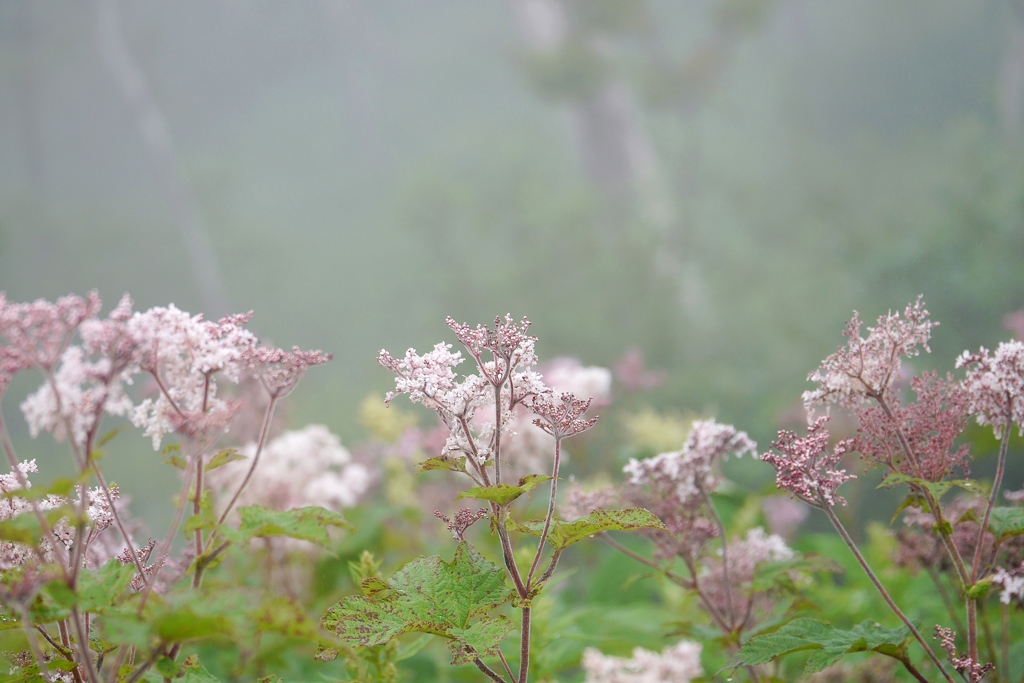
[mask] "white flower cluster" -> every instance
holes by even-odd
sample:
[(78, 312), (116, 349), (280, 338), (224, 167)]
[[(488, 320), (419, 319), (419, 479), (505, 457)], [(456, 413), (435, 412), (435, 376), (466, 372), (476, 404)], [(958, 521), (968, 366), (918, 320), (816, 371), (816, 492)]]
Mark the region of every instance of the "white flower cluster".
[(1001, 567), (1000, 566), (997, 570), (993, 579), (993, 583), (1002, 587), (1002, 591), (1000, 595), (1000, 601), (1004, 604), (1009, 605), (1013, 599), (1019, 602), (1024, 602), (1024, 573), (1019, 569), (1012, 573)]
[(995, 352), (991, 355), (983, 346), (976, 355), (966, 351), (957, 359), (956, 368), (968, 367), (963, 384), (968, 393), (970, 411), (975, 414), (979, 424), (992, 425), (997, 437), (1001, 438), (1008, 419), (1018, 424), (1020, 434), (1024, 436), (1024, 342), (1014, 341), (1000, 343)]
[(868, 328), (868, 335), (865, 339), (860, 336), (861, 321), (857, 312), (847, 324), (842, 335), (848, 338), (847, 345), (825, 359), (817, 370), (809, 374), (808, 380), (819, 384), (816, 389), (804, 392), (802, 400), (810, 416), (816, 406), (837, 403), (845, 407), (856, 408), (868, 397), (879, 397), (889, 392), (894, 381), (899, 375), (902, 358), (917, 356), (920, 347), (929, 352), (928, 343), (932, 328), (938, 324), (931, 322), (922, 298), (918, 297), (916, 301), (906, 307), (903, 317), (891, 312), (879, 318), (876, 326)]
[(749, 530), (742, 541), (731, 544), (730, 553), (736, 556), (729, 558), (733, 562), (749, 564), (751, 569), (761, 562), (775, 562), (792, 559), (795, 552), (788, 546), (783, 538), (774, 534), (769, 534), (761, 527), (756, 527)]
[[(352, 507), (369, 487), (371, 474), (363, 465), (352, 462), (351, 455), (342, 445), (339, 438), (322, 425), (310, 425), (301, 430), (286, 432), (266, 445), (257, 468), (238, 501), (238, 506), (259, 505), (281, 510), (307, 506), (319, 506), (335, 510)], [(211, 488), (220, 492), (221, 503), (226, 505), (250, 469), (257, 445), (250, 444), (240, 452), (248, 458), (234, 461), (209, 472), (207, 480)]]
[(630, 484), (642, 486), (656, 485), (671, 482), (675, 487), (675, 494), (680, 504), (684, 504), (702, 492), (710, 493), (717, 484), (716, 463), (730, 455), (740, 457), (745, 453), (756, 454), (756, 444), (743, 432), (737, 431), (732, 425), (722, 425), (712, 420), (694, 421), (690, 434), (681, 450), (662, 454), (643, 460), (631, 459), (622, 470), (630, 476)]
[(585, 649), (582, 660), (582, 666), (586, 673), (585, 683), (687, 683), (703, 674), (700, 657), (702, 646), (698, 643), (685, 640), (658, 653), (636, 647), (631, 658), (608, 656), (593, 648)]
[(216, 397), (216, 384), (212, 377), (216, 373), (233, 382), (238, 382), (245, 369), (245, 360), (256, 345), (257, 338), (241, 326), (249, 316), (237, 316), (214, 323), (204, 320), (201, 315), (191, 316), (172, 305), (134, 314), (126, 323), (127, 332), (138, 346), (141, 367), (159, 376), (163, 385), (157, 397), (146, 399), (136, 406), (132, 414), (132, 422), (153, 439), (154, 449), (158, 448), (164, 435), (173, 431), (185, 414), (219, 413), (227, 408), (226, 402)]
[[(55, 542), (70, 550), (76, 533), (67, 519), (62, 519), (52, 526), (53, 538), (44, 538), (36, 548), (8, 541), (0, 542), (0, 571), (25, 564), (29, 559), (41, 557), (47, 562), (57, 561)], [(87, 546), (113, 523), (113, 515), (104, 493), (100, 488), (86, 490), (87, 502), (88, 532), (85, 537)], [(38, 472), (35, 460), (18, 463), (19, 474), (14, 472), (0, 475), (0, 492), (10, 494), (23, 490), (22, 481), (26, 484), (25, 489), (31, 488), (31, 482), (28, 478), (29, 474)], [(5, 521), (24, 515), (34, 514), (31, 504), (19, 495), (9, 495), (0, 504), (0, 521)], [(36, 502), (36, 507), (42, 512), (57, 509), (71, 502), (60, 496), (50, 495)], [(93, 567), (110, 558), (105, 553), (101, 556), (93, 551), (87, 558)], [(77, 509), (81, 501), (82, 489), (78, 488), (78, 500), (73, 505)], [(117, 487), (111, 490), (112, 498), (117, 498)]]

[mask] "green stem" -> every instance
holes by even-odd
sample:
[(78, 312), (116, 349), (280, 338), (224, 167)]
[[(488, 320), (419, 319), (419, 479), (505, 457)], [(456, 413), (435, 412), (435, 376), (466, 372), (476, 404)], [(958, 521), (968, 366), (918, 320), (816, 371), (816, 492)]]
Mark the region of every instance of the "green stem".
[(949, 683), (955, 683), (953, 679), (915, 626), (897, 605), (859, 550), (857, 546), (830, 506), (825, 501), (821, 501), (821, 508), (826, 514), (834, 527), (854, 555), (858, 562), (889, 607), (908, 629), (923, 648), (928, 656)]

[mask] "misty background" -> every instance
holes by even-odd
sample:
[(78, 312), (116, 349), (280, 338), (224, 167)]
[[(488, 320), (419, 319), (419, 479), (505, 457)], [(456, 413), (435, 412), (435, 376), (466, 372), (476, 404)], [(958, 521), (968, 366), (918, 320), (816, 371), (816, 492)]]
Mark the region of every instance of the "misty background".
[[(855, 308), (869, 322), (923, 293), (939, 329), (915, 368), (951, 368), (956, 354), (1010, 337), (1002, 318), (1024, 306), (1024, 5), (1006, 0), (831, 0), (499, 0), (388, 1), (154, 0), (149, 2), (4, 0), (0, 5), (0, 287), (14, 302), (98, 289), (109, 308), (128, 290), (140, 309), (171, 303), (193, 313), (255, 312), (250, 328), (266, 342), (332, 351), (335, 361), (311, 371), (290, 401), (294, 425), (323, 421), (351, 444), (366, 436), (355, 416), (365, 395), (388, 390), (392, 378), (375, 364), (376, 352), (451, 341), (443, 316), (476, 323), (507, 312), (532, 319), (541, 358), (568, 355), (609, 368), (632, 346), (669, 379), (644, 399), (661, 410), (708, 411), (748, 432), (765, 448), (779, 426), (790, 426), (807, 373), (842, 342), (841, 328)], [(116, 477), (146, 510), (167, 496), (153, 479), (159, 460), (145, 439), (124, 437), (113, 456), (132, 464)], [(20, 420), (13, 419), (21, 457), (49, 457), (51, 440), (30, 441)], [(4, 403), (9, 414), (33, 384), (26, 381)]]

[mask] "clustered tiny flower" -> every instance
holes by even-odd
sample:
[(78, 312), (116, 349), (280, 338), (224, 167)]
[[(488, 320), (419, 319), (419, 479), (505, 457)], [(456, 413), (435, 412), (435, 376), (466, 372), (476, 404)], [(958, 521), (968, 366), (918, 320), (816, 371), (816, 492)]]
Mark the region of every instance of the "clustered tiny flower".
[(1020, 434), (1024, 436), (1024, 401), (1020, 400), (1024, 392), (1024, 342), (1014, 341), (1000, 343), (995, 352), (991, 353), (983, 347), (976, 353), (965, 352), (957, 359), (956, 368), (967, 367), (964, 386), (968, 394), (970, 411), (975, 414), (978, 424), (992, 426), (997, 438), (1001, 439), (1011, 422), (1017, 423)]
[(932, 328), (938, 324), (930, 321), (921, 296), (916, 301), (906, 307), (903, 318), (892, 312), (879, 317), (877, 325), (868, 329), (867, 339), (860, 336), (861, 322), (857, 312), (844, 329), (843, 335), (848, 338), (847, 345), (825, 359), (820, 367), (808, 375), (808, 380), (818, 384), (818, 388), (804, 393), (803, 402), (809, 414), (819, 405), (826, 406), (835, 403), (851, 409), (859, 407), (866, 398), (888, 397), (894, 381), (899, 376), (902, 358), (917, 356), (920, 347), (929, 352), (928, 343)]
[(836, 444), (831, 451), (827, 451), (830, 435), (825, 427), (828, 417), (820, 417), (810, 426), (806, 437), (800, 438), (793, 432), (784, 429), (778, 433), (778, 440), (772, 443), (773, 450), (762, 454), (761, 459), (775, 467), (777, 471), (776, 485), (815, 507), (832, 507), (837, 503), (846, 505), (845, 499), (835, 494), (836, 489), (845, 482), (857, 477), (837, 467), (843, 456), (852, 450), (853, 440), (845, 439)]

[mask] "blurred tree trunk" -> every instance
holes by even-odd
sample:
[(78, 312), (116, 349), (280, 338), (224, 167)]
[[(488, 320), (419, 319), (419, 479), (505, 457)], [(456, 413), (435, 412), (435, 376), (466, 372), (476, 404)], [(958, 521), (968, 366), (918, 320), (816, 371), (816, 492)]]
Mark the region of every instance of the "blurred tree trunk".
[[(660, 178), (656, 153), (642, 124), (634, 98), (625, 83), (612, 73), (593, 91), (568, 102), (569, 119), (579, 156), (587, 175), (602, 194), (609, 199), (615, 224), (623, 221), (625, 208), (642, 188), (657, 184)], [(592, 36), (581, 35), (564, 0), (510, 0), (522, 36), (529, 56), (554, 57), (568, 47), (571, 40), (581, 40), (599, 53), (601, 47)]]
[(999, 78), (999, 110), (1001, 122), (1005, 133), (1015, 137), (1019, 135), (1024, 107), (1024, 3), (1018, 0), (1009, 3), (1008, 37), (1002, 60)]
[(210, 316), (224, 315), (230, 312), (226, 293), (213, 247), (193, 193), (182, 170), (163, 115), (142, 70), (133, 57), (122, 35), (119, 8), (116, 0), (97, 0), (97, 37), (101, 54), (133, 117), (148, 159), (153, 169), (162, 192), (169, 203), (179, 228), (179, 233), (200, 295), (205, 313)]
[(39, 130), (40, 116), (37, 86), (37, 49), (38, 32), (32, 0), (21, 0), (17, 5), (16, 53), (20, 56), (16, 69), (16, 107), (20, 146), (26, 189), (36, 202), (44, 203), (47, 190), (47, 181), (42, 140)]

